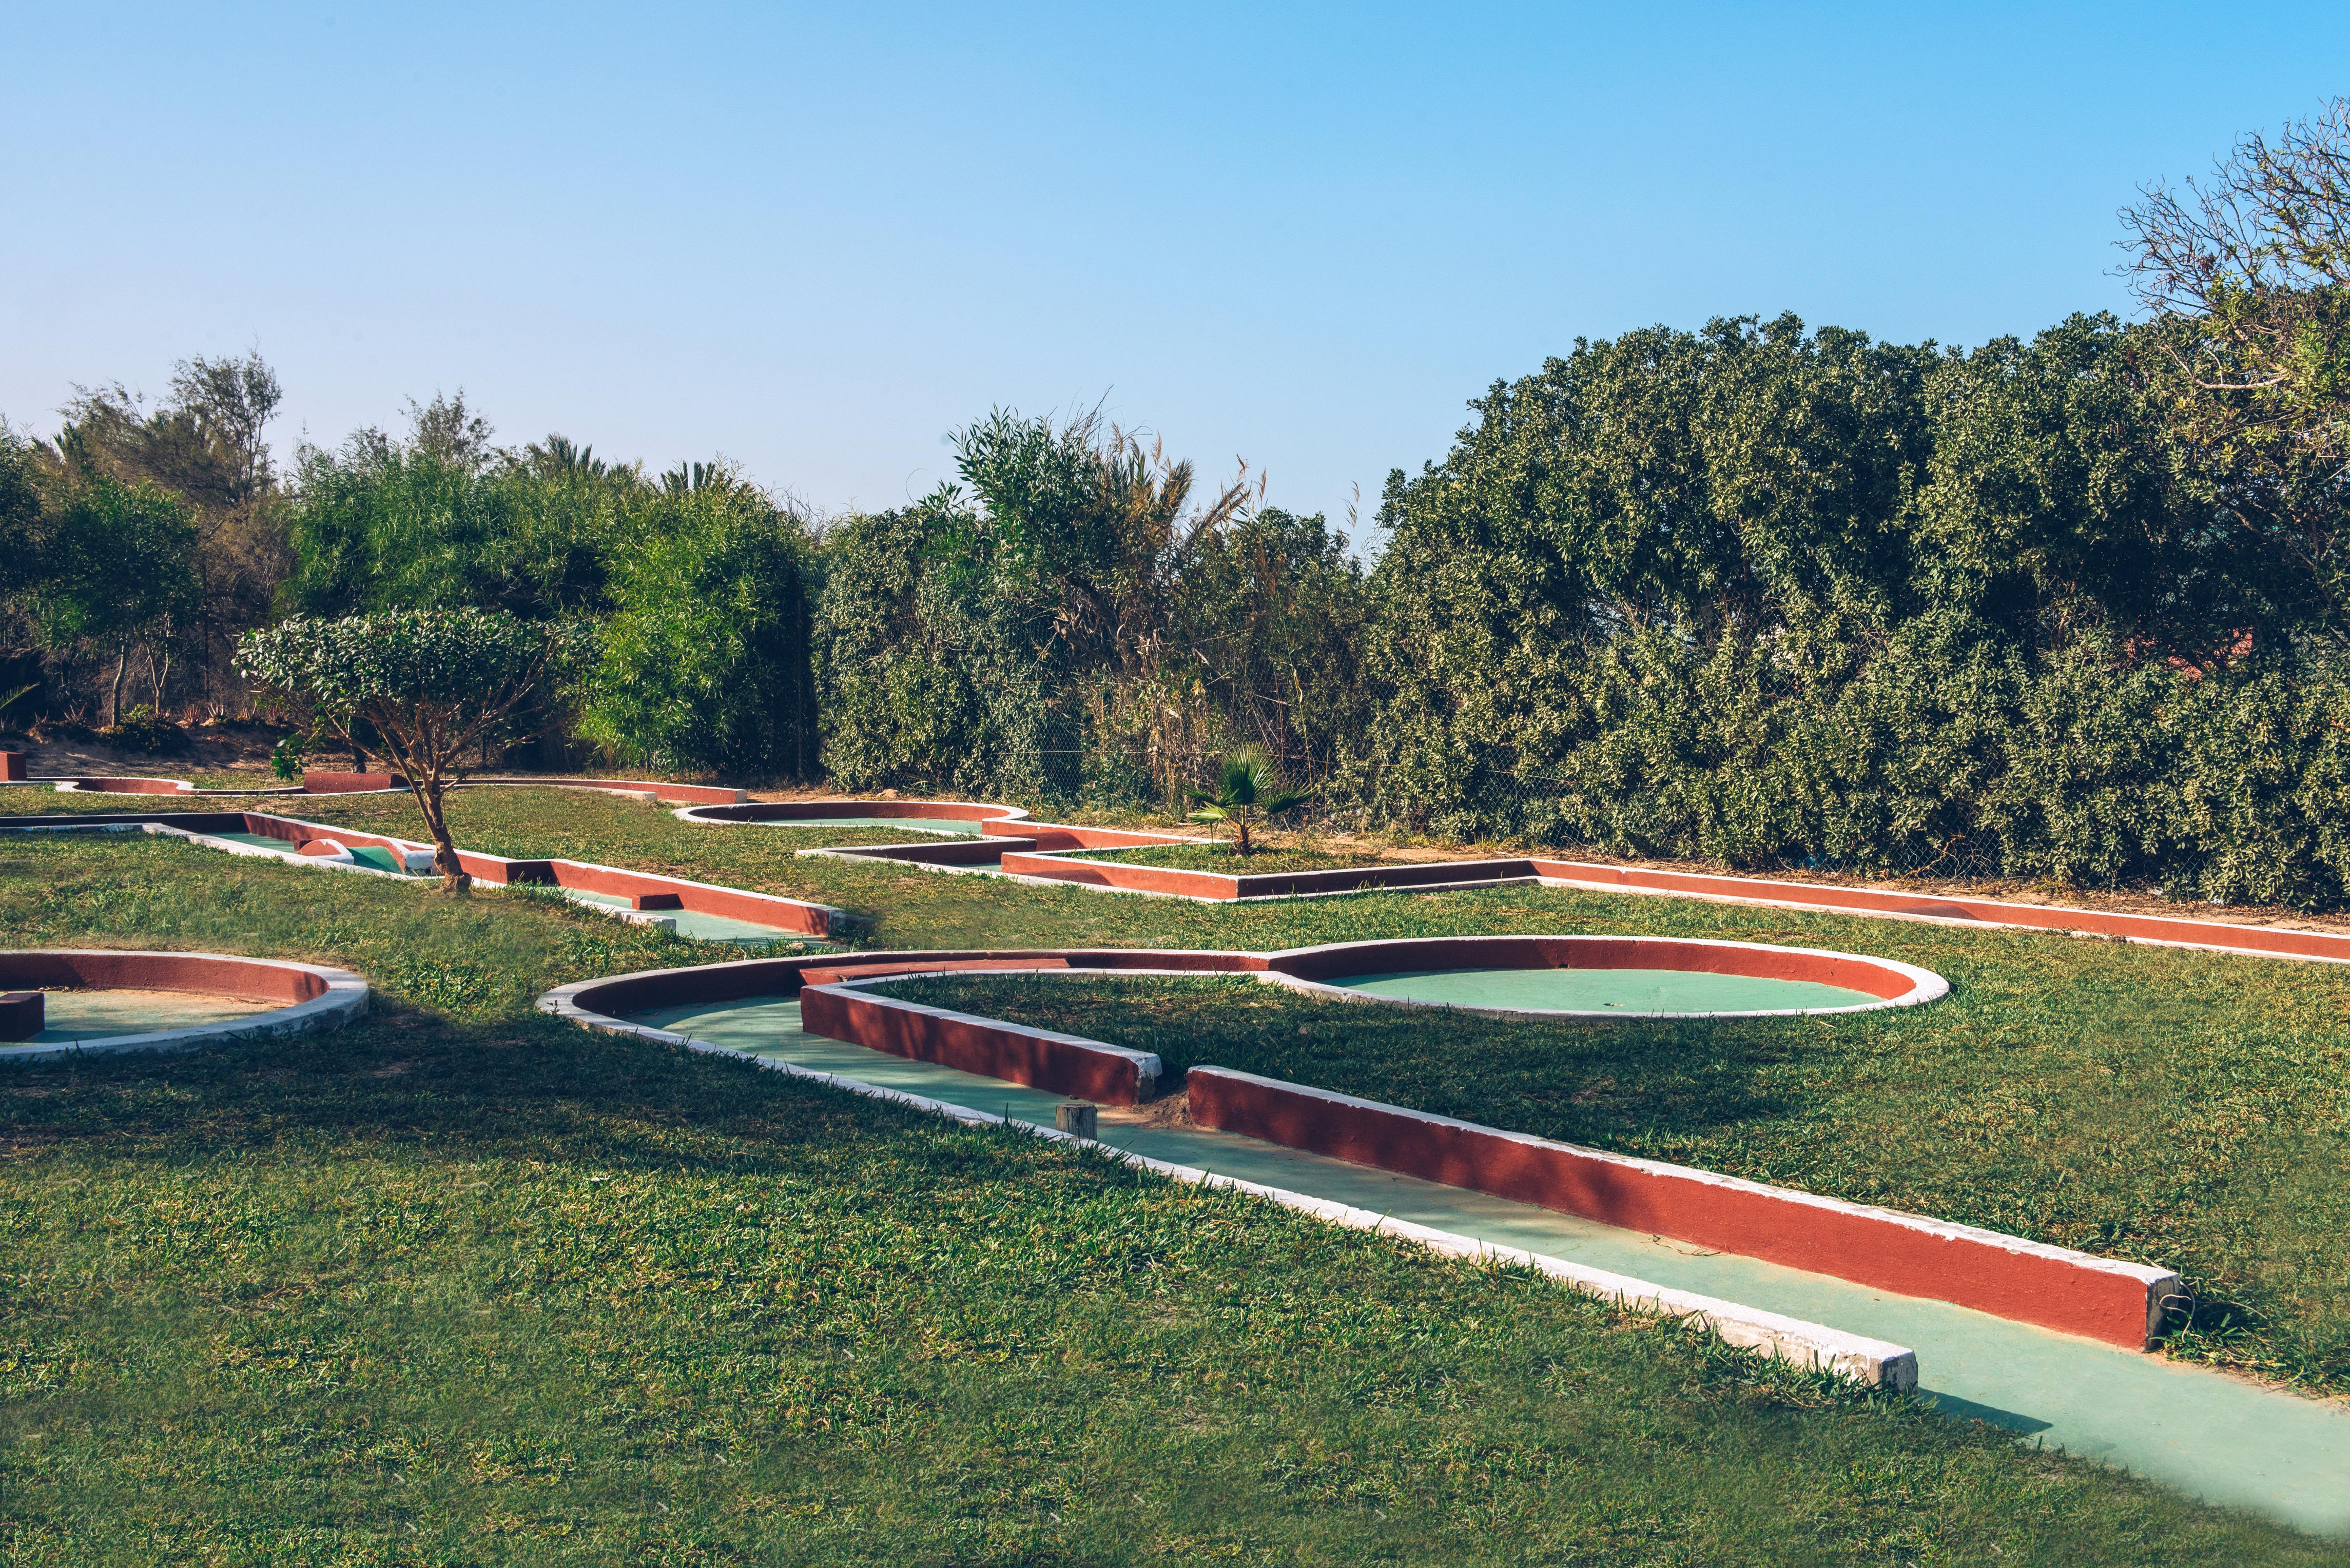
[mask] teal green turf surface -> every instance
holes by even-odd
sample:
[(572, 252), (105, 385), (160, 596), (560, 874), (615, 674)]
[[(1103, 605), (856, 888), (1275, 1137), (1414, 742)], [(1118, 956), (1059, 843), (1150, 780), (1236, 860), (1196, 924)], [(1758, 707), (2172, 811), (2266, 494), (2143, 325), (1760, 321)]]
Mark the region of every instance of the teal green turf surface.
[(778, 827), (843, 826), (879, 829), (900, 829), (927, 835), (978, 836), (981, 825), (973, 821), (921, 818), (827, 817), (772, 821), (757, 825)]
[(1881, 1000), (1864, 992), (1818, 983), (1672, 970), (1641, 969), (1507, 969), (1404, 971), (1353, 977), (1336, 983), (1378, 996), (1466, 1007), (1591, 1012), (1621, 1011), (1627, 1014), (1738, 1012), (1839, 1008), (1870, 1004)]
[(99, 1040), (223, 1023), (281, 1007), (284, 1003), (161, 990), (48, 990), (45, 995), (45, 1028), (26, 1044), (56, 1044)]

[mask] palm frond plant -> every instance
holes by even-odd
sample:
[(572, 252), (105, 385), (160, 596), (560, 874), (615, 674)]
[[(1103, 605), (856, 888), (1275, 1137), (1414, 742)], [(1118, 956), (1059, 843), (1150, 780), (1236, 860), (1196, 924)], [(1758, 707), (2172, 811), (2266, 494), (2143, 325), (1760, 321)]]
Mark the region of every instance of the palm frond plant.
[(1235, 835), (1235, 852), (1245, 857), (1253, 853), (1252, 827), (1258, 813), (1268, 818), (1303, 805), (1314, 792), (1310, 789), (1282, 791), (1274, 761), (1262, 748), (1251, 744), (1234, 748), (1222, 759), (1214, 793), (1193, 789), (1186, 792), (1201, 807), (1189, 815), (1189, 820), (1210, 826), (1230, 823)]

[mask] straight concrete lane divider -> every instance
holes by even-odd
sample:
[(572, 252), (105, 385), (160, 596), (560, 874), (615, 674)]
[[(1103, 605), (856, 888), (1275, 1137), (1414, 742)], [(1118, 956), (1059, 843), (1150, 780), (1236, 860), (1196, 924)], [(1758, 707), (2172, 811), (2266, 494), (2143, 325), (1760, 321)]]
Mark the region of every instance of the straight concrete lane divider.
[[(810, 1033), (912, 1059), (1110, 1105), (1137, 1106), (1156, 1096), (1163, 1067), (1160, 1057), (1095, 1041), (868, 993), (856, 980), (840, 979), (830, 984), (825, 970), (809, 969), (800, 995), (802, 1027)], [(1012, 962), (940, 962), (923, 973), (983, 969), (1036, 971), (1038, 960)], [(892, 978), (914, 978), (900, 966)]]
[(2109, 1259), (1971, 1227), (1555, 1141), (1223, 1068), (1202, 1066), (1188, 1073), (1191, 1116), (1198, 1125), (1582, 1217), (1911, 1295), (1928, 1297), (2134, 1349), (2147, 1348), (2161, 1330), (2167, 1304), (2180, 1294), (2180, 1277), (2168, 1269)]

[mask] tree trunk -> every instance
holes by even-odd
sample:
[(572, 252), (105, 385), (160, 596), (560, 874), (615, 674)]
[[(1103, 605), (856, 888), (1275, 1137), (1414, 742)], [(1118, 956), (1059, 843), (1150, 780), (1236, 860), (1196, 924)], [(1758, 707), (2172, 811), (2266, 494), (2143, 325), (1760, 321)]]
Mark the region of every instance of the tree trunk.
[(109, 727), (119, 726), (120, 722), (120, 703), (121, 690), (125, 678), (130, 643), (126, 641), (119, 646), (117, 667), (110, 690), (108, 723)]
[(434, 865), (443, 877), (442, 892), (459, 896), (468, 896), (472, 883), (472, 876), (463, 869), (447, 826), (442, 807), (443, 786), (437, 779), (429, 784), (412, 779), (410, 784), (435, 845)]

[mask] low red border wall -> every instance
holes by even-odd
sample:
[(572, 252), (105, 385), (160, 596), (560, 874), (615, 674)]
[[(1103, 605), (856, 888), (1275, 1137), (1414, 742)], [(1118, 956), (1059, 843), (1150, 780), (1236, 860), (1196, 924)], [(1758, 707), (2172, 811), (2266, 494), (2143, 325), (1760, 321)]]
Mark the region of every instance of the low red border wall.
[[(858, 991), (847, 985), (808, 984), (801, 992), (801, 1024), (806, 1032), (877, 1050), (1107, 1105), (1131, 1106), (1151, 1098), (1157, 1090), (1158, 1057), (1119, 1051), (1100, 1043), (926, 1007)], [(983, 967), (976, 964), (940, 963), (939, 968)], [(1033, 960), (1019, 968), (1040, 967)]]
[[(488, 885), (550, 885), (630, 898), (650, 894), (674, 895), (681, 909), (743, 920), (789, 933), (825, 937), (843, 912), (808, 901), (690, 881), (676, 877), (560, 859), (520, 860), (459, 850), (459, 862), (467, 874)], [(124, 813), (0, 817), (0, 828), (132, 827), (148, 822), (197, 834), (244, 833), (276, 840), (292, 849), (324, 837), (349, 846), (374, 846), (401, 856), (432, 846), (387, 836), (259, 813), (180, 813), (149, 815)]]
[(1159, 836), (1124, 835), (1120, 842), (1055, 839), (1076, 830), (1035, 828), (1038, 853), (1006, 853), (1003, 868), (1008, 874), (1107, 888), (1159, 893), (1213, 900), (1350, 892), (1364, 888), (1405, 888), (1466, 882), (1485, 883), (1536, 877), (1533, 861), (1519, 859), (1380, 864), (1313, 871), (1266, 873), (1232, 873), (1124, 862), (1063, 857), (1056, 852), (1083, 848), (1128, 847), (1199, 841)]
[(0, 781), (8, 783), (24, 782), (28, 778), (26, 756), (23, 753), (12, 751), (0, 751)]
[[(1236, 898), (1239, 895), (1236, 877), (1179, 868), (1081, 859), (1065, 859), (1049, 853), (1013, 852), (1003, 854), (1001, 869), (1006, 874), (1093, 887), (1216, 899)], [(1039, 850), (1051, 850), (1049, 836), (1039, 835)]]
[(868, 817), (885, 819), (927, 819), (986, 823), (1024, 819), (1027, 814), (1020, 808), (981, 803), (903, 800), (826, 799), (810, 801), (755, 802), (718, 805), (693, 813), (695, 819), (709, 822), (756, 822), (828, 821), (843, 817)]
[(1543, 877), (1602, 889), (1629, 890), (1973, 924), (1991, 924), (2063, 931), (2083, 931), (2161, 944), (2211, 948), (2278, 956), (2350, 961), (2350, 935), (2257, 926), (1909, 892), (1537, 859), (1532, 863)]
[(1107, 849), (1201, 843), (1198, 838), (1149, 831), (1074, 826), (1060, 825), (1005, 822), (983, 824), (982, 833), (996, 836), (1029, 838), (1037, 851), (1056, 853), (1084, 849)]
[(317, 976), (299, 968), (265, 961), (219, 956), (93, 950), (72, 951), (0, 952), (0, 990), (74, 988), (159, 990), (226, 996), (293, 1004), (324, 994), (329, 987)]
[(194, 793), (192, 786), (183, 781), (171, 779), (125, 776), (77, 776), (33, 781), (37, 782), (73, 784), (77, 790), (96, 793), (142, 794), (183, 794)]
[[(796, 899), (592, 864), (563, 860), (538, 862), (501, 862), (499, 880), (541, 880), (587, 892), (629, 898), (655, 895), (673, 896), (679, 908), (688, 911), (723, 917), (808, 935), (827, 935), (833, 913), (831, 908)], [(531, 875), (515, 876), (516, 867), (528, 867)]]
[(303, 793), (318, 794), (380, 792), (406, 787), (406, 780), (390, 773), (346, 773), (305, 771), (302, 780)]
[(823, 852), (831, 856), (932, 865), (960, 866), (996, 864), (1007, 842), (1024, 846), (1032, 841), (1023, 838), (1010, 840), (956, 836), (891, 845), (827, 846)]
[(747, 793), (738, 788), (655, 781), (607, 779), (588, 777), (536, 777), (525, 775), (486, 775), (464, 779), (459, 787), (469, 788), (491, 786), (566, 788), (631, 794), (650, 794), (662, 802), (680, 805), (730, 805), (744, 802)]
[(2145, 1349), (2160, 1328), (2163, 1299), (2179, 1287), (2176, 1274), (1909, 1215), (1545, 1140), (1215, 1067), (1194, 1067), (1188, 1075), (1190, 1114), (1198, 1124), (1327, 1156), (1899, 1293), (1937, 1299), (2135, 1349)]

